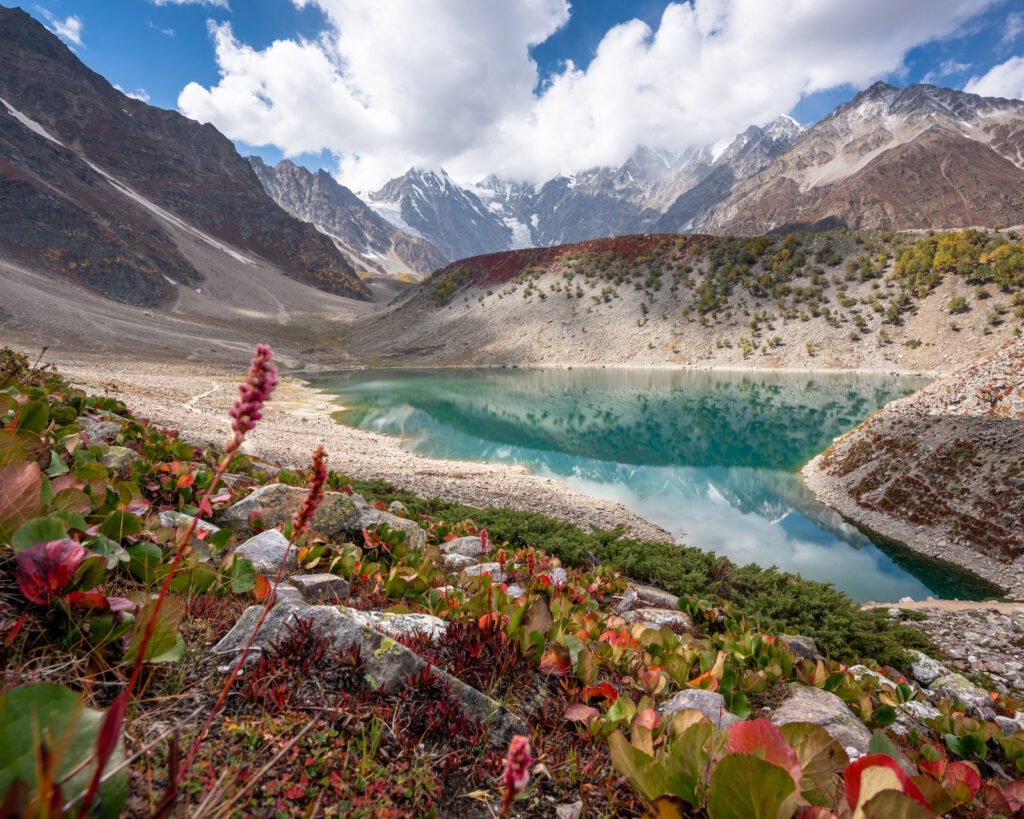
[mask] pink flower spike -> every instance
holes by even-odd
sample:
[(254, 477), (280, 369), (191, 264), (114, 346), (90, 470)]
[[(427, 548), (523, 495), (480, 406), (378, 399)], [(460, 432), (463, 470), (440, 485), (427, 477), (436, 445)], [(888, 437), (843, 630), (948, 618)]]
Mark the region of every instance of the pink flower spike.
[(507, 793), (513, 798), (524, 790), (529, 781), (531, 760), (529, 739), (521, 735), (517, 735), (512, 738), (509, 748), (504, 776), (504, 782)]
[(252, 359), (250, 370), (245, 382), (239, 386), (240, 395), (229, 414), (233, 419), (231, 426), (235, 437), (227, 444), (226, 453), (233, 453), (237, 450), (247, 432), (251, 430), (262, 417), (261, 413), (264, 403), (268, 400), (278, 383), (276, 367), (272, 362), (273, 353), (268, 345), (257, 345), (256, 352)]

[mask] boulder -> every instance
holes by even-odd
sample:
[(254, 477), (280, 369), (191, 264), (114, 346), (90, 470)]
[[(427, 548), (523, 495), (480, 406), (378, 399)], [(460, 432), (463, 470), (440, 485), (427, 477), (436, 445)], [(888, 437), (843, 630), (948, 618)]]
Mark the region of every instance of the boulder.
[(312, 604), (326, 604), (339, 602), (347, 598), (349, 591), (349, 584), (345, 579), (337, 575), (329, 573), (320, 573), (307, 575), (295, 575), (290, 578), (291, 585), (298, 590), (304, 600)]
[(411, 613), (403, 614), (392, 612), (366, 611), (347, 609), (347, 614), (364, 625), (382, 632), (393, 637), (413, 637), (424, 634), (434, 640), (446, 633), (447, 621), (425, 613)]
[[(325, 634), (333, 647), (339, 650), (346, 650), (353, 645), (358, 645), (365, 665), (365, 682), (370, 688), (393, 692), (403, 688), (407, 679), (427, 667), (426, 661), (393, 639), (365, 625), (353, 616), (354, 610), (331, 606), (312, 606), (296, 600), (282, 599), (270, 610), (255, 636), (250, 655), (262, 653), (276, 640), (285, 636), (298, 619), (306, 620)], [(513, 735), (527, 733), (527, 725), (502, 705), (443, 671), (435, 670), (435, 676), (447, 683), (468, 715), (485, 724), (488, 730), (488, 742), (495, 747), (505, 747)], [(263, 606), (253, 606), (244, 611), (235, 625), (210, 651), (219, 660), (236, 659), (252, 635), (262, 611)]]
[[(969, 709), (991, 708), (992, 700), (988, 691), (972, 683), (959, 673), (951, 673), (934, 680), (929, 687), (929, 692), (933, 695), (962, 703)], [(929, 698), (934, 700), (935, 696)]]
[(78, 423), (83, 433), (88, 439), (89, 444), (96, 444), (103, 443), (110, 444), (123, 429), (123, 424), (115, 422), (98, 420), (79, 415)]
[[(250, 513), (258, 509), (263, 512), (267, 527), (271, 528), (291, 520), (307, 494), (307, 490), (282, 484), (269, 484), (256, 490), (219, 514), (218, 524), (247, 535), (252, 532), (248, 521)], [(360, 496), (334, 492), (327, 492), (312, 522), (312, 528), (329, 539), (337, 537), (352, 529), (361, 528), (363, 517), (370, 508)]]
[(495, 582), (504, 582), (506, 575), (501, 569), (500, 563), (494, 562), (488, 562), (471, 565), (462, 570), (462, 574), (468, 577), (479, 577), (485, 574), (490, 575)]
[(934, 681), (951, 673), (946, 667), (936, 660), (915, 649), (908, 649), (907, 654), (909, 665), (909, 675), (921, 685), (930, 686)]
[(407, 510), (404, 504), (401, 501), (395, 500), (389, 504), (388, 509), (389, 512), (397, 516), (401, 516), (407, 514)]
[[(404, 518), (367, 506), (357, 522), (358, 528), (364, 528), (371, 530), (382, 524), (386, 524), (390, 530), (404, 531), (406, 535), (405, 543), (407, 547), (420, 551), (426, 546), (426, 532), (414, 521)], [(357, 494), (350, 497), (362, 500)]]
[(624, 592), (619, 602), (614, 609), (614, 614), (621, 615), (631, 610), (637, 603), (639, 598), (635, 587), (629, 585)]
[(660, 608), (678, 609), (679, 602), (679, 598), (661, 589), (654, 587), (642, 585), (633, 586), (640, 602), (648, 606)]
[(896, 733), (901, 736), (912, 730), (928, 730), (925, 720), (941, 716), (941, 712), (928, 702), (913, 700), (896, 706), (897, 718), (890, 728)]
[(471, 557), (459, 554), (442, 554), (440, 558), (441, 564), (446, 568), (453, 571), (460, 571), (465, 568), (475, 564), (476, 558)]
[(561, 567), (555, 567), (545, 572), (554, 587), (559, 587), (563, 586), (568, 582), (567, 571)]
[(883, 683), (888, 684), (891, 688), (895, 685), (892, 681), (888, 679), (883, 675), (861, 664), (850, 667), (847, 669), (858, 682), (866, 680), (872, 684), (876, 689)]
[(130, 469), (133, 464), (141, 460), (141, 457), (133, 450), (120, 446), (109, 446), (104, 454), (98, 459), (100, 464), (115, 472), (120, 473), (124, 472)]
[(724, 730), (736, 722), (741, 722), (740, 718), (728, 711), (723, 696), (719, 693), (701, 689), (685, 689), (678, 692), (660, 706), (658, 710), (662, 719), (669, 720), (677, 713), (683, 710), (691, 709), (699, 711), (710, 719), (717, 729)]
[(158, 519), (160, 527), (175, 528), (180, 528), (183, 534), (196, 519), (196, 528), (190, 544), (195, 554), (201, 562), (208, 562), (211, 554), (210, 547), (206, 540), (197, 537), (199, 532), (205, 532), (207, 536), (219, 532), (220, 528), (206, 521), (192, 517), (176, 511), (167, 510), (159, 513)]
[(634, 609), (625, 613), (622, 618), (628, 623), (641, 622), (650, 628), (659, 629), (666, 626), (672, 628), (681, 628), (688, 631), (693, 629), (693, 623), (689, 616), (683, 611), (658, 608), (645, 608)]
[(802, 635), (779, 635), (779, 638), (783, 643), (789, 652), (795, 656), (802, 659), (809, 659), (814, 661), (826, 659), (818, 649), (815, 642), (812, 638)]
[(474, 558), (482, 557), (484, 553), (479, 536), (468, 536), (453, 539), (440, 544), (441, 551), (445, 554), (454, 554)]
[(795, 722), (808, 722), (821, 726), (846, 749), (853, 749), (858, 757), (868, 752), (871, 738), (871, 733), (838, 696), (830, 692), (796, 683), (787, 685), (787, 696), (771, 715), (771, 722), (777, 726)]
[(251, 561), (256, 572), (271, 578), (275, 577), (280, 566), (287, 552), (285, 563), (284, 576), (288, 576), (298, 570), (297, 557), (297, 549), (293, 546), (289, 547), (288, 541), (278, 529), (269, 529), (246, 541), (235, 549), (236, 554)]

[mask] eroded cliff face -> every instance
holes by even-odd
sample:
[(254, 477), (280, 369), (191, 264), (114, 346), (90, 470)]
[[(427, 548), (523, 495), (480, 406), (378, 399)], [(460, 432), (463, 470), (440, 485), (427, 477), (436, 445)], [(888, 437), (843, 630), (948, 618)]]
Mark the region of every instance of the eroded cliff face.
[(164, 277), (191, 285), (201, 280), (202, 273), (187, 262), (168, 234), (171, 228), (190, 232), (211, 245), (239, 255), (254, 254), (280, 267), (290, 277), (339, 295), (368, 300), (369, 291), (330, 240), (312, 227), (289, 216), (266, 195), (248, 164), (217, 129), (124, 96), (86, 66), (52, 34), (19, 9), (0, 9), (0, 161), (4, 194), (0, 201), (5, 229), (0, 236), (0, 249), (22, 262), (77, 279), (112, 298), (135, 303), (157, 303), (169, 299), (174, 287)]

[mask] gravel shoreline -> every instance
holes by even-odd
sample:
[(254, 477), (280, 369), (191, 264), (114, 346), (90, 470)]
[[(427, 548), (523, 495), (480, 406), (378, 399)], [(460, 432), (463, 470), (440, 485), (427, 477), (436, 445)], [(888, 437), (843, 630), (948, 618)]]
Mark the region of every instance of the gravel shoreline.
[[(538, 512), (575, 523), (586, 529), (609, 529), (622, 524), (629, 536), (652, 541), (673, 541), (671, 534), (614, 502), (598, 499), (571, 489), (554, 480), (528, 473), (524, 467), (433, 459), (404, 450), (399, 438), (343, 426), (330, 417), (338, 408), (296, 376), (284, 375), (257, 428), (248, 435), (242, 451), (288, 468), (307, 466), (312, 451), (322, 443), (327, 450), (331, 469), (364, 480), (382, 479), (425, 497), (435, 497), (479, 507), (494, 505)], [(121, 361), (88, 362), (52, 357), (47, 358), (72, 380), (88, 391), (121, 399), (137, 416), (179, 431), (183, 439), (193, 443), (222, 443), (229, 437), (229, 413), (244, 373), (212, 366)]]

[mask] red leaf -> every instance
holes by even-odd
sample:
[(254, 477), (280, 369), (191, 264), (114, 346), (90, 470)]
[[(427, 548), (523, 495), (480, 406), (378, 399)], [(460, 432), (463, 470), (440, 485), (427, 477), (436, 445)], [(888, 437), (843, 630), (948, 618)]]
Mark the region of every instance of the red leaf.
[(5, 640), (5, 645), (10, 646), (16, 638), (23, 626), (27, 616), (27, 613), (23, 613), (14, 624), (11, 628), (10, 631)]
[(270, 594), (271, 589), (271, 585), (268, 579), (261, 575), (256, 575), (253, 594), (257, 602), (264, 602)]
[(802, 779), (802, 767), (793, 749), (787, 744), (780, 729), (767, 720), (752, 720), (736, 723), (727, 730), (726, 746), (731, 752), (756, 754), (767, 762), (784, 769), (790, 774), (799, 793)]
[(862, 757), (848, 766), (843, 773), (846, 799), (851, 809), (855, 809), (860, 803), (861, 781), (863, 774), (871, 768), (888, 768), (904, 793), (930, 810), (930, 806), (915, 783), (910, 780), (897, 761), (885, 754), (876, 754)]
[(1024, 807), (1024, 780), (1016, 780), (1006, 784), (1002, 789), (1003, 795), (1010, 805), (1014, 812), (1019, 811)]
[(81, 545), (69, 539), (40, 542), (19, 552), (16, 557), (19, 588), (26, 598), (35, 603), (42, 605), (48, 605), (69, 585), (79, 565), (88, 553)]
[(177, 489), (181, 489), (191, 487), (194, 483), (195, 479), (195, 475), (180, 475), (177, 481)]
[(564, 714), (564, 718), (568, 721), (588, 723), (600, 713), (597, 709), (580, 703), (571, 705), (567, 708)]
[(108, 610), (110, 607), (108, 600), (103, 594), (96, 592), (71, 592), (63, 598), (73, 607), (94, 610)]
[(653, 732), (658, 726), (660, 722), (657, 712), (654, 709), (648, 708), (638, 712), (634, 718), (632, 725), (646, 728)]
[(943, 787), (948, 790), (955, 786), (957, 783), (962, 782), (968, 787), (972, 796), (978, 792), (982, 783), (979, 775), (977, 771), (965, 762), (956, 761), (949, 764), (943, 776)]
[(817, 806), (805, 806), (802, 811), (797, 814), (797, 819), (838, 819), (837, 815), (826, 808)]
[(0, 469), (0, 537), (5, 533), (11, 534), (24, 522), (34, 517), (41, 504), (41, 495), (42, 477), (39, 465), (35, 462), (14, 462)]
[(210, 499), (210, 503), (222, 503), (227, 502), (231, 500), (231, 496), (230, 492), (224, 492)]
[(572, 668), (570, 656), (567, 647), (561, 644), (552, 642), (547, 645), (543, 653), (540, 661), (539, 670), (544, 673), (561, 676), (568, 674)]

